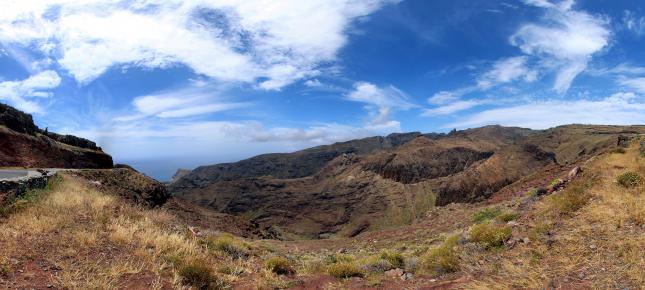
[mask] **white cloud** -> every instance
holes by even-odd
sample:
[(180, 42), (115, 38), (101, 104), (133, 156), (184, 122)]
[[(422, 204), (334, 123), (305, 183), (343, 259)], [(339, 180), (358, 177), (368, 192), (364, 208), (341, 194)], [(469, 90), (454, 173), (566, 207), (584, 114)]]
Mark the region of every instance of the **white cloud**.
[[(292, 151), (319, 145), (378, 135), (385, 135), (401, 131), (397, 124), (383, 124), (376, 126), (350, 126), (336, 123), (316, 124), (300, 128), (273, 126), (269, 126), (257, 121), (208, 121), (186, 122), (170, 122), (166, 119), (155, 120), (145, 119), (137, 122), (118, 123), (103, 127), (92, 127), (80, 130), (67, 130), (62, 133), (70, 133), (95, 140), (109, 153), (122, 159), (158, 158), (163, 155), (165, 159), (186, 156), (198, 157), (202, 164), (208, 164), (207, 160), (227, 160), (231, 161), (270, 151), (279, 152)], [(177, 148), (191, 148), (188, 150), (178, 150)]]
[(349, 100), (371, 104), (380, 107), (390, 107), (404, 109), (408, 109), (415, 106), (408, 101), (409, 97), (405, 93), (393, 86), (379, 87), (373, 84), (366, 82), (358, 82), (354, 84), (354, 91), (353, 91), (347, 95)]
[(247, 106), (251, 104), (236, 102), (226, 102), (217, 99), (219, 93), (218, 89), (210, 86), (200, 85), (199, 86), (191, 87), (138, 97), (133, 100), (132, 104), (136, 112), (135, 114), (116, 117), (113, 121), (122, 122), (126, 122), (143, 119), (148, 117), (169, 118), (178, 118), (194, 116), (230, 110)]
[(571, 8), (575, 2), (574, 0), (562, 0), (558, 2), (555, 2), (547, 0), (523, 0), (524, 3), (528, 5), (544, 8), (556, 9), (565, 11), (571, 9)]
[(369, 125), (379, 127), (399, 127), (399, 122), (391, 120), (391, 115), (393, 110), (406, 110), (416, 106), (408, 101), (409, 97), (405, 93), (393, 86), (379, 87), (373, 84), (366, 82), (358, 82), (354, 84), (354, 90), (347, 95), (347, 99), (353, 101), (365, 103), (370, 111), (371, 120)]
[(527, 127), (537, 129), (543, 129), (559, 125), (576, 123), (589, 124), (613, 124), (617, 125), (640, 124), (645, 123), (645, 99), (633, 93), (617, 93), (600, 100), (552, 100), (540, 102), (534, 102), (509, 107), (486, 110), (472, 115), (445, 126), (447, 128), (455, 127), (459, 128), (474, 127), (492, 124)]
[(457, 101), (430, 109), (426, 109), (422, 114), (424, 116), (436, 116), (447, 115), (472, 108), (484, 103), (480, 101), (470, 100), (464, 100), (462, 101)]
[(488, 89), (500, 84), (507, 83), (519, 79), (529, 82), (535, 81), (537, 78), (537, 72), (528, 68), (526, 63), (528, 58), (525, 56), (520, 56), (516, 57), (511, 57), (500, 60), (494, 64), (492, 69), (478, 78), (477, 84), (480, 89)]
[(623, 20), (623, 24), (627, 30), (628, 30), (634, 33), (638, 36), (642, 36), (645, 32), (645, 17), (641, 16), (641, 17), (636, 16), (634, 12), (628, 10), (624, 12)]
[(630, 87), (642, 93), (645, 93), (645, 77), (642, 77), (638, 78), (623, 78), (618, 81), (622, 85)]
[(511, 44), (520, 48), (525, 54), (539, 57), (546, 63), (553, 63), (558, 72), (553, 88), (560, 93), (566, 92), (577, 75), (586, 69), (588, 63), (592, 56), (600, 51), (608, 45), (611, 33), (607, 27), (607, 21), (582, 11), (575, 11), (571, 9), (574, 1), (563, 1), (558, 4), (542, 0), (531, 0), (524, 3), (548, 9), (542, 23), (523, 25), (510, 39)]
[(321, 87), (322, 85), (322, 83), (317, 79), (311, 79), (304, 82), (304, 85), (310, 87)]
[(36, 49), (57, 62), (81, 83), (90, 82), (112, 67), (125, 64), (152, 68), (165, 67), (179, 63), (190, 67), (197, 73), (224, 82), (244, 82), (254, 84), (263, 89), (279, 89), (299, 79), (319, 74), (319, 67), (335, 61), (336, 53), (347, 41), (347, 29), (355, 19), (368, 15), (386, 3), (396, 1), (382, 0), (352, 1), (348, 0), (288, 1), (256, 0), (202, 0), (180, 1), (145, 0), (122, 2), (96, 0), (86, 1), (64, 0), (22, 0), (2, 4), (0, 11), (0, 42)]
[(5, 101), (28, 113), (42, 113), (42, 106), (33, 98), (46, 98), (52, 95), (51, 93), (45, 91), (58, 87), (61, 81), (61, 79), (55, 71), (45, 71), (31, 76), (25, 80), (17, 81), (8, 81), (0, 82), (0, 100)]

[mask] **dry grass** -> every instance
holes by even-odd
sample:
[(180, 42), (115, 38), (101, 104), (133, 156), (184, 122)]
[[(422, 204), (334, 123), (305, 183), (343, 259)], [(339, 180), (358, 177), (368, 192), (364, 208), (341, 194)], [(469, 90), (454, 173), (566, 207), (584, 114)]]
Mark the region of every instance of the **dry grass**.
[[(638, 156), (637, 148), (631, 147), (626, 149), (624, 154), (609, 154), (601, 156), (585, 166), (585, 174), (569, 185), (564, 191), (540, 200), (527, 215), (533, 217), (528, 234), (531, 242), (506, 251), (483, 254), (475, 254), (464, 268), (476, 278), (465, 286), (466, 289), (506, 289), (510, 288), (531, 289), (550, 288), (573, 289), (642, 289), (645, 284), (645, 238), (643, 225), (645, 213), (645, 203), (642, 184), (627, 189), (615, 182), (617, 176), (626, 171), (635, 172), (642, 176), (645, 172), (645, 159)], [(477, 260), (489, 261), (484, 264), (478, 264)]]
[[(122, 281), (143, 271), (152, 272), (157, 279), (156, 285), (161, 286), (162, 277), (175, 277), (170, 281), (165, 281), (178, 288), (185, 280), (186, 261), (196, 261), (200, 258), (200, 267), (213, 268), (216, 263), (214, 256), (208, 255), (208, 251), (193, 239), (172, 228), (177, 226), (171, 224), (173, 216), (161, 210), (147, 210), (124, 202), (116, 197), (106, 195), (92, 189), (82, 180), (65, 176), (62, 181), (48, 192), (21, 205), (20, 209), (12, 212), (4, 222), (0, 223), (0, 244), (6, 245), (0, 249), (0, 257), (23, 257), (49, 260), (61, 265), (62, 270), (58, 273), (61, 287), (72, 289), (119, 289)], [(213, 281), (217, 280), (218, 288), (228, 282), (213, 275)], [(174, 257), (178, 263), (168, 263), (170, 257)], [(23, 247), (17, 241), (27, 242), (28, 247)], [(48, 251), (38, 251), (44, 247)]]

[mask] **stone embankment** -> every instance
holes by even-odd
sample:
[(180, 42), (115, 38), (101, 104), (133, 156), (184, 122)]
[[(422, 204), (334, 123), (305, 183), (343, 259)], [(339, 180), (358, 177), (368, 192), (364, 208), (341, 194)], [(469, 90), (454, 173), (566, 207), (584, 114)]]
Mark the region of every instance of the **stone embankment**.
[[(6, 205), (16, 198), (23, 195), (30, 190), (39, 189), (46, 187), (50, 179), (56, 175), (56, 170), (35, 170), (15, 171), (11, 171), (0, 171), (0, 206)], [(3, 178), (2, 176), (6, 176), (8, 178)]]

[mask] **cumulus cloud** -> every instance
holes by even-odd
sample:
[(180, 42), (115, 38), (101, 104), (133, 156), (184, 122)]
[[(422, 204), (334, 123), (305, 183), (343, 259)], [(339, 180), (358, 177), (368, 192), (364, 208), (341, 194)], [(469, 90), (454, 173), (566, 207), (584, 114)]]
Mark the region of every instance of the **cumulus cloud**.
[(614, 94), (601, 100), (551, 100), (539, 102), (537, 101), (508, 107), (486, 110), (469, 116), (445, 126), (447, 128), (455, 127), (459, 128), (474, 127), (492, 124), (527, 127), (537, 129), (543, 129), (559, 125), (576, 123), (589, 124), (614, 124), (618, 125), (641, 124), (645, 123), (645, 98), (630, 92)]
[(36, 99), (51, 97), (51, 93), (47, 91), (53, 89), (60, 85), (61, 79), (57, 73), (53, 71), (46, 71), (33, 75), (27, 79), (15, 81), (8, 81), (0, 82), (0, 101), (5, 101), (28, 113), (42, 113), (42, 107)]
[(0, 13), (0, 41), (5, 44), (34, 49), (58, 63), (81, 83), (90, 82), (112, 67), (125, 64), (151, 68), (167, 67), (176, 64), (186, 65), (199, 74), (224, 82), (241, 82), (250, 83), (264, 89), (279, 89), (299, 79), (319, 74), (319, 67), (334, 61), (337, 51), (347, 42), (346, 31), (355, 19), (368, 15), (391, 0), (350, 1), (346, 0), (325, 1), (217, 0), (164, 1), (158, 0), (114, 1), (92, 0), (86, 1), (64, 0), (21, 0), (5, 5)]
[(560, 93), (565, 93), (570, 87), (574, 79), (587, 68), (588, 63), (592, 56), (600, 51), (608, 45), (611, 34), (606, 20), (581, 11), (576, 11), (572, 9), (574, 1), (563, 1), (557, 4), (544, 0), (525, 0), (527, 4), (545, 8), (546, 12), (542, 22), (523, 25), (510, 39), (511, 44), (520, 48), (525, 54), (538, 57), (545, 63), (552, 64), (557, 71), (556, 78), (553, 89)]

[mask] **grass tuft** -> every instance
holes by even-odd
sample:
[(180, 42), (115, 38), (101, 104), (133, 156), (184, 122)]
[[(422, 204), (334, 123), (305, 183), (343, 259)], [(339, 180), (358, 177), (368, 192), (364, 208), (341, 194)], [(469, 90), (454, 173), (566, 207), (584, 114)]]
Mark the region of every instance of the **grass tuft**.
[(327, 270), (329, 274), (337, 278), (346, 279), (344, 278), (359, 277), (364, 277), (365, 275), (361, 268), (356, 265), (356, 263), (350, 262), (340, 262), (328, 266)]
[(222, 252), (233, 258), (238, 259), (247, 258), (250, 253), (250, 246), (245, 243), (239, 239), (232, 236), (228, 234), (223, 234), (217, 237), (208, 237), (201, 241), (202, 244), (205, 244), (208, 249)]
[(494, 219), (496, 217), (501, 214), (501, 210), (497, 208), (487, 208), (476, 212), (473, 216), (473, 218), (474, 222), (479, 223)]
[(380, 253), (380, 257), (379, 258), (388, 262), (392, 265), (393, 268), (403, 268), (405, 259), (403, 255), (402, 254), (386, 250)]
[(281, 275), (293, 274), (295, 272), (293, 269), (289, 260), (283, 257), (275, 256), (268, 258), (265, 262), (265, 267), (266, 269), (271, 271), (276, 274)]
[(511, 227), (494, 225), (490, 223), (481, 223), (473, 226), (470, 231), (470, 240), (479, 244), (483, 246), (488, 249), (497, 248), (503, 246), (504, 242), (510, 238), (512, 233)]
[(632, 171), (628, 171), (617, 176), (616, 181), (618, 184), (626, 188), (632, 188), (637, 186), (643, 182), (643, 178), (637, 173)]
[(179, 269), (179, 273), (182, 278), (182, 282), (195, 288), (198, 289), (208, 290), (213, 289), (226, 289), (226, 282), (222, 280), (218, 277), (214, 275), (210, 267), (206, 266), (205, 263), (197, 262), (193, 262), (183, 266)]
[(456, 272), (459, 268), (459, 251), (457, 244), (460, 236), (456, 235), (448, 238), (439, 246), (431, 249), (425, 254), (421, 258), (420, 266), (421, 270), (432, 273), (437, 275), (445, 273)]

